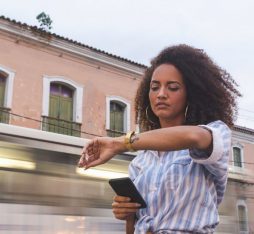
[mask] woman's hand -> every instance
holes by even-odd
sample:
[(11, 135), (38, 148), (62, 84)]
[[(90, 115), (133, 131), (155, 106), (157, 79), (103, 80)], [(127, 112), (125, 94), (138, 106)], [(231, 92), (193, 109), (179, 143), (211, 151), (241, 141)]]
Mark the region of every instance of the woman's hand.
[(130, 202), (130, 198), (121, 196), (115, 196), (113, 199), (112, 207), (115, 218), (122, 220), (126, 220), (132, 216), (134, 217), (136, 212), (137, 212), (141, 205), (137, 203)]
[(124, 143), (124, 138), (122, 137), (113, 138), (109, 137), (100, 137), (92, 140), (86, 145), (84, 147), (82, 151), (81, 157), (78, 164), (79, 167), (85, 167), (86, 170), (87, 168), (102, 164), (106, 162), (116, 155), (116, 154), (124, 152), (126, 149)]

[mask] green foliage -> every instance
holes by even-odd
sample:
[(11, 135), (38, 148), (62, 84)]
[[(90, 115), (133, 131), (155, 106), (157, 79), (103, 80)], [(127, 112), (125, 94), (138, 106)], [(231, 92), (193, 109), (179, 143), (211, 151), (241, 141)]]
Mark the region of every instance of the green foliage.
[(40, 24), (40, 27), (39, 28), (46, 31), (51, 31), (49, 30), (53, 27), (51, 25), (53, 21), (51, 20), (50, 16), (45, 13), (46, 12), (41, 12), (36, 18)]

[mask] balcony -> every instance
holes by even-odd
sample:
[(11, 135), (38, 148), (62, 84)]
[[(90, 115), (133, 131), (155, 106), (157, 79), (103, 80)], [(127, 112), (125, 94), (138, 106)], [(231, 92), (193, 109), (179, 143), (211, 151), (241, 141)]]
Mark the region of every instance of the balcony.
[(0, 123), (4, 123), (9, 124), (10, 112), (9, 114), (10, 110), (9, 108), (1, 107), (0, 108)]
[(108, 129), (106, 130), (107, 132), (107, 136), (112, 137), (118, 137), (126, 134), (126, 132), (117, 131), (115, 130)]
[(55, 118), (43, 116), (42, 130), (56, 133), (73, 136), (80, 137), (81, 133), (81, 124), (79, 123), (73, 122)]

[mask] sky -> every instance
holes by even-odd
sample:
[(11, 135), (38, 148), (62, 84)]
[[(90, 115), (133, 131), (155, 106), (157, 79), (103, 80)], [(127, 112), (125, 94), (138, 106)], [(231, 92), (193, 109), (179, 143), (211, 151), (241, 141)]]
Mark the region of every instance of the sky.
[(239, 114), (236, 124), (245, 127), (254, 129), (254, 94), (253, 90), (254, 82), (252, 78), (254, 74), (254, 0), (143, 0), (26, 0), (0, 0), (0, 15), (31, 25), (40, 26), (35, 16), (44, 11), (53, 20), (51, 32), (75, 40), (84, 44), (145, 65), (149, 65), (150, 60), (160, 52), (165, 47), (182, 43), (203, 49), (219, 65), (230, 73), (239, 85), (239, 89), (243, 96), (239, 101)]

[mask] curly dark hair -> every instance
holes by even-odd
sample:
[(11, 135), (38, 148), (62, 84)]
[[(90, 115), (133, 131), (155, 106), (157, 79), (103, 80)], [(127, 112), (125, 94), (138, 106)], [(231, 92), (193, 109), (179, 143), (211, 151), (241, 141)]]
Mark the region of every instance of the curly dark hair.
[[(203, 50), (182, 44), (180, 45), (173, 46), (163, 49), (151, 62), (151, 66), (146, 69), (144, 76), (140, 84), (136, 94), (135, 103), (136, 121), (139, 125), (142, 132), (143, 131), (160, 128), (159, 120), (152, 111), (151, 108), (149, 98), (149, 92), (151, 79), (154, 71), (157, 67), (163, 64), (172, 64), (181, 72), (187, 91), (188, 110), (186, 116), (185, 125), (191, 125), (206, 124), (216, 120), (220, 120), (226, 123), (231, 128), (238, 112), (236, 98), (242, 96), (237, 89), (237, 84), (228, 72), (216, 65), (208, 55)], [(148, 113), (149, 119), (146, 117)]]

